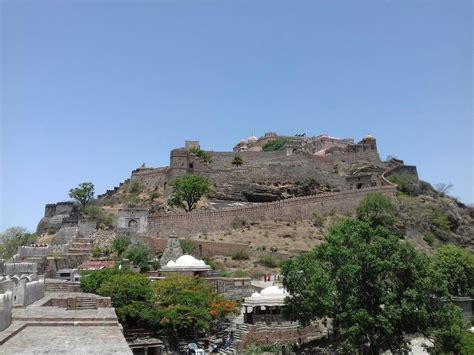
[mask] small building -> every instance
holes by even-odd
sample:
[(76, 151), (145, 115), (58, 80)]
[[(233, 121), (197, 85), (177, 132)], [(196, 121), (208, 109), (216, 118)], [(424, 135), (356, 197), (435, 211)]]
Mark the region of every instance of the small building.
[(73, 282), (79, 282), (80, 276), (80, 275), (77, 269), (59, 269), (56, 273), (56, 279), (68, 281)]
[(274, 285), (266, 288), (259, 292), (255, 292), (249, 297), (245, 298), (243, 303), (244, 311), (244, 323), (251, 324), (264, 323), (270, 326), (272, 323), (280, 324), (285, 320), (283, 314), (283, 309), (285, 306), (285, 300), (289, 295), (287, 291), (279, 286)]
[(211, 268), (202, 260), (197, 259), (190, 255), (185, 254), (181, 256), (174, 261), (172, 260), (168, 261), (166, 265), (161, 267), (160, 272), (163, 276), (167, 276), (171, 274), (182, 274), (201, 277), (206, 277)]

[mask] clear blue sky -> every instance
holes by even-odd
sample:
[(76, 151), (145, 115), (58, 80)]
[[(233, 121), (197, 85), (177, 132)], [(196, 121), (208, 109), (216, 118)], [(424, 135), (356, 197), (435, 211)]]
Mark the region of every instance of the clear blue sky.
[(44, 204), (68, 199), (67, 191), (82, 181), (93, 181), (99, 194), (130, 176), (130, 171), (145, 162), (149, 166), (168, 165), (170, 149), (181, 146), (186, 138), (200, 140), (202, 148), (210, 150), (230, 150), (239, 139), (270, 130), (286, 134), (306, 133), (312, 135), (327, 134), (358, 139), (368, 133), (377, 137), (381, 158), (391, 154), (417, 166), (421, 178), (432, 183), (453, 182), (452, 194), (469, 203), (473, 202), (472, 41), (472, 7), (470, 1), (300, 1), (261, 2), (227, 1), (93, 1), (6, 1), (1, 2), (1, 183), (0, 230), (18, 225), (34, 230), (44, 211)]

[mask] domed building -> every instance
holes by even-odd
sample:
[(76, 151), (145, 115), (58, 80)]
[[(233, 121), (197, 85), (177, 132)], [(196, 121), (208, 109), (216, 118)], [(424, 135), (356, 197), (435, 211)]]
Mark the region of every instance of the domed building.
[(208, 265), (202, 260), (197, 259), (190, 255), (186, 254), (181, 256), (175, 260), (170, 260), (166, 265), (161, 267), (160, 272), (166, 275), (173, 273), (185, 274), (189, 275), (202, 277), (206, 277), (209, 270), (210, 270), (210, 266)]
[(277, 285), (273, 285), (263, 289), (262, 291), (253, 293), (250, 297), (245, 298), (243, 304), (244, 310), (244, 322), (250, 324), (263, 323), (267, 324), (276, 323), (280, 324), (284, 319), (282, 312), (283, 308), (285, 305), (285, 299), (291, 295), (283, 288)]

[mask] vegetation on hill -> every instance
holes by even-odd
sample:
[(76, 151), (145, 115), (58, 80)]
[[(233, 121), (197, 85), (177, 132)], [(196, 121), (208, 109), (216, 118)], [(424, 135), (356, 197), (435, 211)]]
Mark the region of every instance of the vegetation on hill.
[(73, 199), (78, 202), (81, 206), (81, 207), (85, 207), (89, 201), (93, 198), (94, 194), (94, 184), (90, 182), (83, 182), (78, 185), (78, 187), (70, 189), (69, 193), (69, 197)]
[(0, 234), (0, 259), (8, 260), (17, 253), (19, 246), (29, 245), (36, 242), (37, 238), (36, 234), (29, 233), (25, 228), (21, 227), (11, 227), (6, 230)]
[(231, 164), (236, 166), (237, 167), (241, 166), (243, 164), (243, 160), (241, 156), (239, 155), (235, 155), (231, 163)]
[[(332, 226), (323, 243), (307, 253), (293, 260), (286, 261), (283, 265), (284, 284), (292, 296), (287, 302), (288, 316), (306, 323), (314, 318), (332, 317), (335, 333), (340, 335), (340, 350), (345, 353), (357, 352), (364, 346), (369, 348), (372, 355), (383, 351), (402, 352), (407, 350), (406, 334), (425, 334), (434, 344), (434, 351), (441, 353), (448, 351), (467, 354), (470, 336), (464, 324), (460, 309), (450, 303), (439, 301), (450, 297), (450, 291), (463, 289), (465, 293), (474, 285), (472, 278), (466, 280), (465, 276), (472, 266), (465, 255), (452, 251), (441, 250), (439, 256), (432, 259), (412, 247), (390, 231), (394, 208), (384, 195), (369, 195), (360, 203), (357, 219), (350, 218), (344, 219)], [(466, 265), (462, 270), (451, 270), (449, 265)], [(457, 279), (455, 286), (448, 287), (448, 279)]]
[(198, 201), (204, 196), (211, 192), (211, 187), (207, 179), (196, 175), (189, 175), (181, 178), (177, 178), (170, 183), (173, 190), (169, 199), (168, 200), (168, 205), (183, 208), (186, 212), (190, 212), (195, 209)]
[(262, 150), (266, 152), (274, 151), (278, 151), (283, 150), (286, 140), (282, 139), (275, 139), (277, 140), (272, 140), (266, 143), (262, 146)]
[(200, 149), (201, 148), (193, 147), (188, 149), (189, 153), (199, 158), (205, 162), (206, 163), (211, 163), (212, 161), (211, 155), (205, 151)]

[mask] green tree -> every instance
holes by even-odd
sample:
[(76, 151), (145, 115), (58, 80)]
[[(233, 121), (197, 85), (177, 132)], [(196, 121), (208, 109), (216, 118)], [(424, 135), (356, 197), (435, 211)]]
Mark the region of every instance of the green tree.
[(202, 177), (194, 175), (187, 176), (175, 179), (170, 184), (173, 189), (172, 193), (168, 201), (168, 205), (183, 208), (186, 212), (190, 212), (195, 209), (198, 201), (204, 196), (211, 192), (211, 188), (208, 180)]
[(157, 304), (159, 305), (153, 318), (155, 328), (159, 328), (168, 333), (175, 335), (179, 334), (196, 335), (198, 331), (208, 331), (214, 321), (221, 320), (228, 314), (236, 311), (236, 304), (232, 301), (227, 301), (223, 297), (216, 294), (212, 285), (203, 279), (182, 275), (176, 275), (155, 282), (156, 288)]
[(389, 197), (386, 196), (381, 193), (368, 193), (362, 200), (359, 205), (357, 209), (357, 217), (359, 220), (367, 222), (371, 227), (384, 226), (390, 226), (394, 223), (395, 219), (395, 207)]
[(273, 140), (268, 142), (263, 145), (262, 150), (266, 152), (273, 151), (279, 151), (283, 150), (286, 140), (280, 139), (276, 139), (278, 140)]
[(130, 269), (123, 269), (119, 270), (116, 266), (116, 268), (107, 268), (102, 270), (92, 271), (86, 271), (81, 273), (80, 283), (81, 291), (87, 293), (97, 293), (97, 290), (101, 287), (102, 283), (109, 279), (113, 276), (119, 274), (131, 273)]
[(431, 315), (435, 313), (444, 314), (438, 298), (446, 296), (446, 290), (430, 271), (428, 257), (393, 235), (386, 229), (380, 226), (375, 228), (365, 221), (347, 219), (338, 223), (331, 228), (324, 242), (308, 253), (294, 260), (286, 261), (282, 267), (284, 284), (292, 296), (288, 301), (287, 312), (294, 318), (306, 323), (314, 318), (332, 317), (335, 332), (341, 336), (342, 341), (340, 350), (345, 353), (359, 352), (362, 346), (369, 346), (371, 354), (377, 354), (381, 351), (403, 352), (407, 347), (405, 335), (427, 332), (432, 321)]
[(112, 305), (116, 311), (120, 321), (130, 325), (145, 325), (148, 319), (148, 309), (153, 307), (155, 302), (155, 296), (153, 287), (148, 277), (139, 274), (126, 272), (126, 273), (118, 272), (111, 275), (103, 281), (97, 291), (98, 295), (111, 297)]
[(195, 147), (193, 147), (188, 150), (191, 154), (199, 158), (205, 162), (207, 163), (211, 163), (212, 161), (211, 155), (208, 153), (204, 151), (199, 148)]
[(474, 297), (474, 255), (467, 250), (461, 248), (453, 245), (446, 245), (437, 249), (432, 260), (432, 266), (435, 272), (439, 274), (442, 281), (446, 283), (450, 295), (455, 296), (467, 296)]
[(115, 252), (116, 252), (118, 257), (121, 257), (126, 250), (130, 246), (131, 242), (130, 238), (126, 236), (117, 236), (112, 242), (112, 247)]
[(0, 233), (0, 259), (9, 259), (17, 253), (19, 246), (23, 246), (32, 244), (37, 240), (37, 236), (34, 234), (28, 232), (25, 228), (21, 227), (11, 227), (6, 230), (2, 233)]
[(139, 243), (134, 243), (129, 246), (124, 254), (125, 258), (129, 259), (134, 265), (139, 267), (141, 272), (145, 272), (149, 270), (149, 248), (145, 244)]
[(243, 160), (241, 156), (239, 155), (235, 155), (231, 163), (231, 164), (236, 166), (238, 167), (242, 165), (243, 164)]
[(79, 183), (78, 187), (70, 189), (69, 193), (69, 197), (75, 200), (80, 203), (81, 207), (85, 207), (93, 197), (94, 195), (94, 187), (93, 183), (89, 182), (84, 182), (80, 184)]

